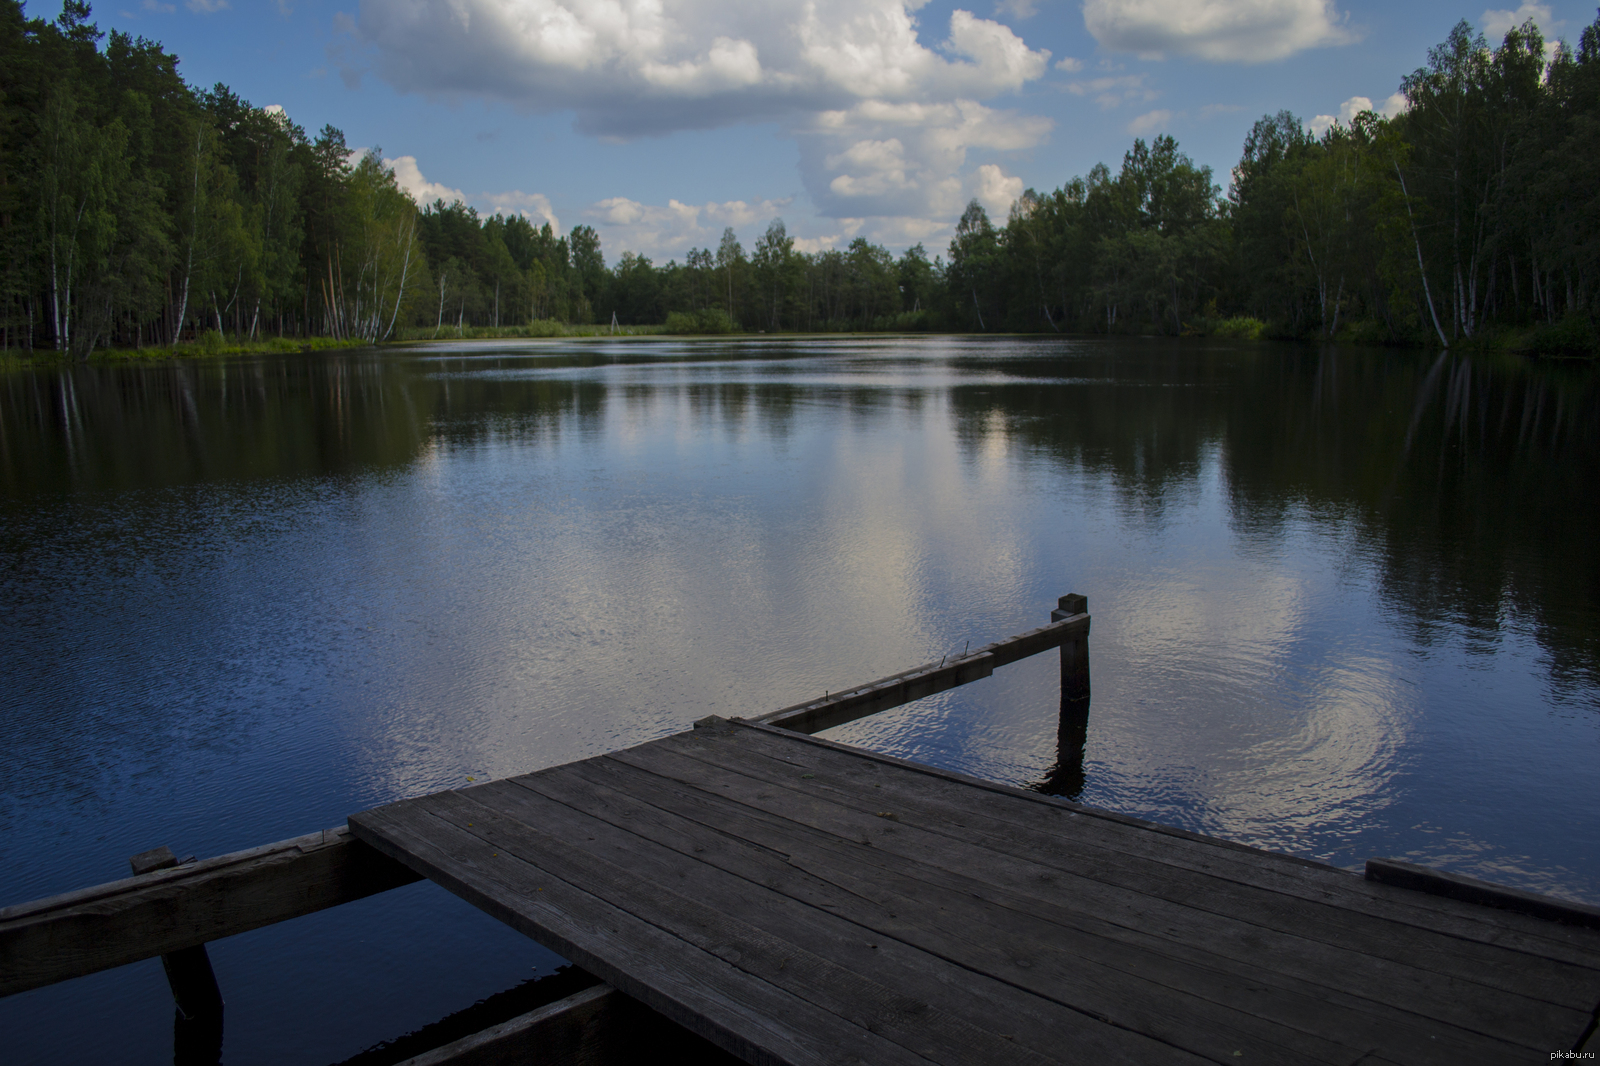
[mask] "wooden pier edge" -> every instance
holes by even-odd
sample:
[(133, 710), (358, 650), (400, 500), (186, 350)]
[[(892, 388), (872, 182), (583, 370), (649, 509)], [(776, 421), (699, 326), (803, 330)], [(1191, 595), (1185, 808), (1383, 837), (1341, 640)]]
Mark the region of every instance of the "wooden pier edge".
[(348, 902), (420, 880), (412, 871), (354, 838), (344, 826), (0, 909), (0, 997), (185, 949)]
[(1517, 889), (1392, 858), (1371, 858), (1365, 864), (1365, 880), (1528, 915), (1565, 924), (1600, 929), (1600, 907)]

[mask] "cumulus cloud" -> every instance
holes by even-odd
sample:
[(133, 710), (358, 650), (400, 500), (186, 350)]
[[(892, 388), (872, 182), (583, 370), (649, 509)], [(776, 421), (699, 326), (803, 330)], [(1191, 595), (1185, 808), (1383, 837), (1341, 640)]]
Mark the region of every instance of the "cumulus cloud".
[[(476, 96), (501, 100), (528, 111), (572, 110), (579, 131), (616, 139), (757, 121), (776, 121), (801, 143), (801, 175), (823, 215), (839, 219), (872, 217), (926, 220), (961, 208), (967, 149), (1009, 150), (1037, 145), (1049, 132), (1050, 121), (987, 107), (982, 101), (1020, 89), (1048, 71), (1050, 52), (1032, 49), (1007, 26), (958, 8), (928, 44), (914, 14), (927, 0), (362, 0), (352, 33), (376, 51), (374, 70), (399, 89), (453, 98)], [(1004, 10), (1020, 18), (1034, 0), (1005, 0)]]
[(520, 215), (537, 224), (548, 223), (555, 232), (561, 232), (560, 222), (548, 197), (539, 193), (524, 193), (520, 189), (507, 192), (482, 194), (479, 199), (488, 205), (489, 210), (509, 216)]
[(1037, 0), (997, 0), (995, 7), (996, 12), (1000, 14), (1007, 14), (1021, 21), (1030, 18), (1037, 13)]
[(426, 206), (438, 199), (449, 205), (457, 201), (466, 202), (467, 197), (461, 190), (427, 180), (421, 173), (417, 160), (414, 156), (407, 155), (391, 159), (384, 159), (384, 163), (393, 169), (397, 184), (420, 206)]
[(1338, 115), (1316, 115), (1307, 125), (1314, 135), (1320, 137), (1337, 122), (1349, 126), (1357, 115), (1365, 111), (1373, 111), (1385, 118), (1389, 118), (1405, 110), (1408, 105), (1405, 97), (1399, 93), (1394, 93), (1381, 105), (1375, 106), (1370, 98), (1363, 96), (1353, 96), (1341, 104)]
[(1150, 87), (1144, 74), (1128, 75), (1109, 75), (1083, 81), (1068, 83), (1066, 89), (1074, 95), (1093, 97), (1100, 108), (1108, 110), (1132, 102), (1147, 102), (1155, 99), (1161, 94)]
[(1007, 216), (1013, 203), (1022, 195), (1024, 184), (1021, 178), (1005, 175), (1001, 167), (994, 164), (985, 164), (978, 167), (974, 177), (974, 195), (993, 218), (1002, 219)]
[(935, 104), (868, 101), (849, 109), (822, 113), (799, 132), (802, 176), (821, 214), (838, 218), (893, 217), (924, 220), (958, 215), (967, 198), (961, 173), (970, 149), (1017, 150), (1040, 144), (1052, 126), (1048, 119), (992, 109), (971, 101)]
[(613, 0), (588, 4), (571, 0), (362, 0), (356, 34), (378, 48), (380, 73), (403, 91), (490, 96), (530, 110), (574, 109), (583, 130), (631, 137), (844, 106), (860, 98), (907, 100), (980, 98), (1015, 89), (1043, 74), (1050, 53), (1032, 50), (1006, 26), (959, 9), (950, 15), (947, 38), (934, 50), (921, 42), (912, 12), (918, 0), (770, 0), (761, 4), (729, 0)]
[(585, 219), (597, 229), (609, 260), (626, 251), (632, 251), (658, 262), (682, 258), (692, 247), (716, 248), (724, 228), (731, 226), (738, 230), (765, 225), (789, 207), (793, 199), (735, 200), (692, 205), (671, 198), (666, 205), (647, 204), (617, 195), (597, 201), (583, 211)]
[(1168, 128), (1174, 116), (1172, 110), (1158, 109), (1143, 114), (1130, 121), (1127, 127), (1128, 133), (1135, 136), (1142, 136), (1148, 134), (1161, 132)]
[[(422, 173), (416, 157), (407, 155), (391, 159), (385, 158), (382, 162), (393, 170), (397, 185), (423, 208), (439, 200), (448, 205), (458, 201), (492, 213), (523, 216), (538, 224), (548, 222), (557, 233), (562, 229), (548, 196), (538, 193), (526, 193), (519, 190), (486, 193), (470, 196), (459, 189), (428, 180)], [(350, 163), (358, 162), (366, 153), (367, 149), (357, 149), (350, 153)]]
[(1491, 45), (1498, 45), (1512, 28), (1519, 26), (1530, 19), (1544, 31), (1553, 30), (1558, 24), (1549, 5), (1531, 0), (1522, 4), (1515, 10), (1495, 9), (1485, 10), (1482, 16), (1483, 32)]
[(1187, 55), (1215, 62), (1263, 62), (1281, 59), (1310, 48), (1347, 43), (1355, 39), (1330, 0), (1084, 0), (1085, 26), (1104, 48), (1150, 56), (1170, 54)]
[(1056, 69), (1071, 73), (1081, 71), (1083, 67), (1083, 62), (1079, 59), (1072, 57), (1063, 57), (1054, 65)]

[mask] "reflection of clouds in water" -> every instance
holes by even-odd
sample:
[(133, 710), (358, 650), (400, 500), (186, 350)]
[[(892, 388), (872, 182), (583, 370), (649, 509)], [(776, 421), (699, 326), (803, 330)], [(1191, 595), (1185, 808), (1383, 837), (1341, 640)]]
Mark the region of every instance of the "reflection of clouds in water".
[(1385, 856), (1436, 868), (1516, 888), (1590, 904), (1595, 904), (1593, 879), (1562, 864), (1507, 851), (1504, 847), (1470, 835), (1459, 829), (1449, 830), (1434, 824), (1409, 826), (1410, 833), (1427, 839), (1426, 847), (1408, 849), (1404, 854)]
[(1241, 567), (1230, 538), (1213, 526), (1206, 536), (1196, 533), (1180, 556), (1152, 558), (1153, 569), (1129, 579), (1095, 629), (1117, 678), (1097, 685), (1097, 692), (1116, 693), (1116, 705), (1096, 707), (1090, 729), (1090, 787), (1084, 801), (1275, 849), (1327, 858), (1395, 799), (1393, 782), (1419, 698), (1416, 690), (1399, 679), (1397, 663), (1349, 641), (1350, 632), (1329, 627), (1328, 618), (1352, 607), (1338, 577), (1338, 560), (1298, 550), (1289, 561), (1261, 552)]
[(506, 776), (634, 744), (674, 731), (707, 714), (749, 716), (918, 663), (949, 648), (916, 620), (940, 616), (931, 600), (947, 582), (971, 591), (974, 606), (1023, 599), (1029, 531), (1016, 510), (1021, 488), (1002, 419), (994, 419), (974, 461), (948, 429), (950, 410), (941, 402), (882, 406), (868, 423), (857, 423), (842, 392), (825, 415), (814, 410), (787, 463), (769, 466), (770, 445), (753, 410), (708, 434), (706, 413), (683, 388), (667, 387), (641, 397), (615, 391), (601, 408), (599, 437), (531, 442), (510, 433), (446, 455), (455, 475), (443, 485), (426, 463), (386, 507), (372, 508), (362, 540), (432, 549), (388, 611), (404, 617), (423, 604), (454, 603), (424, 630), (390, 621), (389, 704), (361, 727), (386, 736), (360, 750), (371, 790), (390, 797), (461, 784), (464, 773)]
[(1278, 734), (1260, 740), (1240, 753), (1242, 765), (1216, 774), (1210, 805), (1221, 835), (1283, 850), (1299, 850), (1295, 843), (1314, 833), (1326, 847), (1349, 832), (1347, 827), (1369, 823), (1376, 811), (1395, 801), (1390, 782), (1398, 772), (1397, 757), (1405, 739), (1407, 723), (1413, 712), (1408, 690), (1387, 675), (1392, 665), (1373, 657), (1357, 656), (1346, 662), (1323, 668), (1307, 696), (1305, 705), (1281, 716)]

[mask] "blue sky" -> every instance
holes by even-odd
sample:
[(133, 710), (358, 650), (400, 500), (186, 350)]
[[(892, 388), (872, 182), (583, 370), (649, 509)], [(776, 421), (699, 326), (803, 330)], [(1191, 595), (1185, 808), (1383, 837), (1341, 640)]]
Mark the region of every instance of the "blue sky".
[[(1350, 111), (1353, 97), (1388, 108), (1400, 81), (1461, 18), (1493, 31), (1531, 16), (1550, 36), (1572, 39), (1596, 16), (1591, 2), (1524, 3), (1516, 9), (1422, 0), (988, 0), (964, 6), (936, 0), (124, 0), (95, 7), (97, 23), (162, 42), (196, 87), (223, 81), (256, 106), (278, 105), (310, 132), (334, 123), (353, 147), (378, 146), (419, 201), (460, 196), (482, 211), (520, 211), (565, 231), (582, 222), (598, 229), (608, 264), (628, 249), (665, 263), (693, 246), (713, 246), (729, 224), (749, 247), (773, 217), (782, 217), (803, 250), (843, 246), (859, 234), (898, 251), (920, 239), (932, 254), (944, 251), (963, 205), (975, 196), (1000, 220), (1022, 188), (1052, 189), (1103, 160), (1115, 170), (1134, 137), (1169, 133), (1224, 186), (1251, 123), (1285, 107), (1310, 124)], [(60, 7), (34, 1), (27, 13), (54, 17)]]

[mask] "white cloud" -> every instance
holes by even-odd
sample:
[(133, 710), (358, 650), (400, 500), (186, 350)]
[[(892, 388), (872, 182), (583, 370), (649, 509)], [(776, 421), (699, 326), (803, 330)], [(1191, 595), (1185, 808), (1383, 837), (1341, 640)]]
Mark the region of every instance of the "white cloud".
[(715, 248), (725, 227), (746, 230), (753, 226), (763, 227), (772, 219), (780, 216), (793, 202), (791, 198), (747, 201), (737, 200), (691, 205), (671, 198), (666, 205), (653, 205), (618, 196), (597, 201), (584, 210), (584, 217), (597, 228), (608, 260), (614, 261), (625, 250), (646, 256), (659, 264), (671, 259), (681, 259), (693, 247)]
[(1007, 14), (1021, 21), (1030, 18), (1037, 13), (1037, 0), (997, 0), (995, 7), (996, 13)]
[(1306, 125), (1316, 137), (1320, 137), (1337, 122), (1349, 127), (1357, 115), (1364, 111), (1373, 111), (1385, 118), (1390, 118), (1406, 109), (1407, 101), (1401, 93), (1394, 93), (1382, 105), (1375, 107), (1371, 99), (1364, 96), (1353, 96), (1341, 104), (1338, 115), (1317, 115)]
[(1162, 132), (1168, 127), (1174, 117), (1173, 112), (1169, 110), (1160, 109), (1151, 111), (1137, 117), (1128, 123), (1127, 130), (1130, 135), (1141, 136), (1152, 133)]
[[(800, 142), (802, 179), (825, 217), (927, 219), (961, 209), (967, 149), (1015, 150), (1036, 144), (1048, 134), (1050, 121), (986, 107), (981, 101), (1019, 89), (1046, 74), (1051, 53), (1030, 48), (1009, 27), (958, 8), (950, 14), (944, 40), (925, 44), (914, 14), (927, 0), (361, 0), (355, 34), (377, 51), (374, 70), (399, 89), (449, 97), (477, 96), (502, 100), (527, 111), (573, 110), (579, 131), (618, 139), (756, 121), (776, 121)], [(1034, 1), (1006, 0), (1013, 15)]]
[(974, 197), (980, 201), (991, 216), (996, 219), (1004, 219), (1008, 214), (1013, 203), (1023, 194), (1024, 184), (1020, 177), (1006, 176), (1000, 166), (993, 164), (984, 164), (977, 168), (975, 175)]
[(870, 217), (931, 219), (958, 216), (967, 198), (962, 174), (969, 149), (1017, 150), (1034, 146), (1046, 137), (1052, 125), (1048, 119), (995, 110), (970, 101), (934, 104), (865, 102), (850, 109), (820, 113), (807, 128), (799, 131), (802, 175), (820, 214), (837, 218)]
[(187, 0), (186, 5), (190, 11), (198, 13), (213, 13), (230, 7), (229, 0)]
[(1498, 46), (1511, 29), (1530, 19), (1544, 31), (1551, 31), (1560, 24), (1553, 18), (1551, 7), (1535, 0), (1526, 0), (1515, 11), (1500, 9), (1485, 10), (1482, 16), (1483, 32), (1491, 46)]
[(949, 19), (947, 38), (937, 50), (922, 44), (912, 12), (918, 0), (772, 0), (757, 4), (718, 0), (361, 0), (357, 34), (377, 48), (381, 74), (404, 91), (492, 96), (533, 111), (573, 108), (586, 131), (625, 136), (707, 127), (839, 107), (860, 99), (910, 100), (980, 98), (1011, 90), (1043, 75), (1050, 53), (1031, 50), (1008, 27), (957, 9)]
[(1084, 81), (1068, 83), (1066, 87), (1070, 93), (1080, 96), (1092, 96), (1100, 107), (1108, 110), (1132, 102), (1147, 102), (1155, 99), (1161, 94), (1149, 86), (1145, 74), (1128, 75), (1109, 75)]
[(1193, 56), (1215, 62), (1263, 62), (1281, 59), (1309, 48), (1347, 43), (1355, 39), (1330, 0), (1084, 0), (1085, 26), (1104, 48), (1150, 56), (1168, 53)]
[(841, 243), (845, 243), (845, 238), (841, 233), (813, 238), (793, 238), (793, 246), (795, 251), (806, 254), (812, 255), (839, 247)]
[(167, 14), (172, 13), (176, 10), (175, 5), (168, 3), (162, 3), (157, 0), (142, 0), (142, 10), (160, 14)]
[(520, 189), (507, 192), (482, 194), (478, 199), (487, 205), (492, 212), (509, 216), (520, 215), (535, 223), (547, 222), (555, 232), (561, 232), (560, 222), (548, 197), (539, 193), (524, 193)]
[(1072, 57), (1064, 57), (1054, 65), (1056, 69), (1071, 73), (1081, 71), (1083, 67), (1083, 62), (1079, 59)]
[[(420, 207), (425, 207), (439, 200), (448, 205), (458, 201), (489, 212), (523, 216), (538, 224), (548, 222), (556, 232), (561, 232), (561, 226), (548, 197), (539, 193), (526, 193), (518, 190), (469, 196), (461, 190), (425, 178), (414, 156), (407, 155), (382, 161), (394, 171), (397, 185)], [(356, 162), (367, 153), (364, 148), (351, 153), (350, 162)]]

